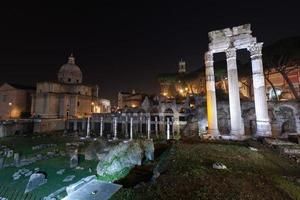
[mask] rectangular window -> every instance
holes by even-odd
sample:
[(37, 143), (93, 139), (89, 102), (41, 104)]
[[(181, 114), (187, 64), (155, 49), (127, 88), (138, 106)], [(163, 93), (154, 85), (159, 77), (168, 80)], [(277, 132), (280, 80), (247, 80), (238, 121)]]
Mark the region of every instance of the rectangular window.
[(3, 95), (2, 101), (5, 102), (6, 102), (7, 96), (8, 95)]
[(78, 108), (80, 106), (80, 102), (78, 100), (77, 104)]

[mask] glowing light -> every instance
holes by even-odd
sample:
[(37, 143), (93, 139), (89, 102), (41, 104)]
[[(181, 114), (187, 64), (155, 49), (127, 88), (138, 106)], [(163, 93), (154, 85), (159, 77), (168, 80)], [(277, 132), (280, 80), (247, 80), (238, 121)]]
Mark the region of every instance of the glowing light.
[(7, 104), (10, 106), (12, 106), (12, 103), (10, 102)]
[(137, 105), (133, 104), (130, 106), (133, 108), (137, 107)]
[(165, 92), (164, 91), (163, 96), (167, 96), (167, 92)]

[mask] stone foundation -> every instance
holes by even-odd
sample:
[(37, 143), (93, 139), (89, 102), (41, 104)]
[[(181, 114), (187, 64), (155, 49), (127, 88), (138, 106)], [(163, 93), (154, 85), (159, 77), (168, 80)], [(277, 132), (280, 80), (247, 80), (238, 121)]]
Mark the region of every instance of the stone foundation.
[(46, 132), (57, 131), (61, 131), (65, 129), (65, 120), (63, 119), (35, 119), (34, 122), (34, 129), (33, 131), (37, 133)]
[[(268, 111), (270, 119), (272, 132), (272, 136), (279, 137), (287, 137), (289, 133), (300, 133), (300, 102), (292, 101), (287, 102), (268, 102)], [(254, 102), (245, 102), (241, 102), (242, 117), (244, 122), (244, 126), (246, 135), (254, 135), (256, 128), (256, 124), (255, 107)], [(222, 101), (217, 103), (218, 115), (218, 126), (220, 133), (225, 134), (229, 134), (231, 129), (230, 125), (230, 121), (229, 102)], [(201, 119), (200, 120), (205, 122), (205, 120)]]

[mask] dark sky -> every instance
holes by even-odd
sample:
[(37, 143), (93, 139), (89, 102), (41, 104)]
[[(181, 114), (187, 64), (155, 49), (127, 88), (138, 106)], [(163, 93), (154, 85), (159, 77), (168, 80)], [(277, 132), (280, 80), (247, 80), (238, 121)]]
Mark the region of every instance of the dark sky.
[(203, 53), (207, 50), (208, 40), (207, 33), (210, 31), (251, 22), (253, 33), (260, 41), (264, 41), (266, 45), (281, 38), (300, 35), (300, 7), (293, 1), (256, 1), (252, 0), (234, 1), (164, 1), (139, 1), (139, 3), (131, 1), (122, 1), (102, 0), (101, 3), (94, 4), (87, 1), (72, 2), (60, 4), (51, 4), (39, 3), (31, 4), (26, 1), (23, 5), (16, 2), (11, 5), (1, 5), (0, 14), (0, 82), (10, 82), (33, 85), (39, 81), (56, 80), (57, 73), (61, 65), (65, 63), (69, 54), (73, 51), (77, 63), (82, 69), (84, 77), (84, 83), (100, 85), (101, 96), (115, 101), (118, 91), (129, 91), (134, 88), (139, 91), (150, 93), (155, 93), (159, 91), (158, 84), (155, 79), (156, 75), (162, 72), (176, 72), (178, 62), (182, 57), (187, 63), (188, 70), (196, 69), (202, 66), (203, 60)]

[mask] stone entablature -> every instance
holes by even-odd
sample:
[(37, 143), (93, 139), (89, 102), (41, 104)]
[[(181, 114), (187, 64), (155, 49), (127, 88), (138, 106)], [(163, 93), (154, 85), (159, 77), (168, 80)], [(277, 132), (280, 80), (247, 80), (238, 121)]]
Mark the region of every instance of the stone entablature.
[(237, 49), (244, 49), (256, 43), (256, 38), (251, 35), (252, 31), (251, 30), (251, 25), (249, 24), (245, 24), (240, 26), (234, 27), (232, 29), (228, 28), (223, 29), (209, 32), (208, 34), (210, 42), (209, 45), (209, 50), (213, 52), (214, 53), (224, 52), (225, 51), (229, 48), (234, 47)]

